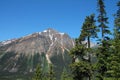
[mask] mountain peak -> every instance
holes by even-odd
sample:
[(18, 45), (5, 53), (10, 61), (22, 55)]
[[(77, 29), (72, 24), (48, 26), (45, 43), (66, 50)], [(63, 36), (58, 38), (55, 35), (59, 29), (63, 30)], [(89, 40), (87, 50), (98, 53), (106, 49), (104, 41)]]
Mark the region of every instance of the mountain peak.
[(50, 31), (48, 30), (52, 31), (56, 31), (56, 30), (52, 28), (50, 28), (46, 29), (46, 30)]
[(46, 34), (53, 35), (58, 34), (63, 35), (66, 33), (62, 33), (54, 29), (50, 28), (47, 29), (41, 32), (37, 32), (41, 35), (41, 34), (45, 34), (48, 35)]
[(43, 31), (44, 32), (56, 32), (57, 34), (58, 31), (51, 28), (49, 28)]
[[(19, 40), (19, 41), (26, 40), (32, 38), (38, 37), (39, 35), (39, 37), (42, 36), (48, 36), (52, 41), (53, 37), (55, 40), (55, 38), (58, 39), (55, 37), (59, 37), (65, 35), (65, 33), (62, 33), (52, 28), (49, 28), (43, 31), (30, 34), (17, 39), (13, 39), (7, 40), (0, 42), (0, 46), (2, 46), (10, 44), (13, 42), (15, 42)], [(66, 35), (67, 35), (67, 34), (66, 33)]]

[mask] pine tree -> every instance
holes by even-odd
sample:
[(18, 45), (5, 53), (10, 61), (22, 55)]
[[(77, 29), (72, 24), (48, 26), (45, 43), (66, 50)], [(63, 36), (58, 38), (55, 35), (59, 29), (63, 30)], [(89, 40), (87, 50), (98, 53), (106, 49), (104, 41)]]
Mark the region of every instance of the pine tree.
[(80, 80), (87, 79), (90, 75), (91, 77), (91, 67), (89, 63), (85, 61), (78, 61), (80, 62), (75, 62), (71, 64), (71, 69), (73, 76), (73, 80)]
[[(90, 38), (93, 38), (91, 37), (96, 38), (97, 36), (97, 32), (98, 30), (96, 26), (95, 25), (94, 15), (93, 14), (91, 15), (86, 17), (85, 22), (83, 24), (80, 36), (77, 40), (76, 38), (76, 44), (74, 48), (70, 51), (70, 53), (73, 57), (73, 63), (71, 64), (71, 68), (73, 76), (73, 79), (76, 80), (81, 80), (85, 78), (89, 77), (89, 80), (91, 80), (92, 75), (92, 71), (91, 56), (91, 51), (90, 42)], [(83, 44), (83, 40), (84, 41), (87, 40), (87, 47), (86, 44)], [(87, 59), (85, 59), (85, 55), (86, 56), (89, 58)], [(88, 53), (88, 57), (87, 54), (87, 52)]]
[[(90, 46), (91, 46), (90, 43), (91, 42), (90, 39), (93, 38), (97, 38), (97, 36), (98, 38), (97, 33), (99, 30), (95, 24), (94, 15), (95, 14), (91, 14), (91, 15), (86, 17), (85, 21), (82, 27), (82, 31), (80, 32), (82, 32), (80, 36), (80, 38), (85, 38), (83, 39), (87, 41), (87, 53), (89, 54), (87, 54), (89, 58), (88, 62), (90, 63), (90, 66), (92, 66), (91, 61), (92, 50)], [(90, 77), (89, 75), (89, 80), (90, 80), (92, 76), (92, 72)]]
[(110, 39), (108, 35), (112, 34), (111, 33), (109, 30), (109, 27), (107, 26), (108, 22), (107, 19), (108, 21), (108, 17), (106, 17), (106, 13), (105, 9), (104, 0), (98, 0), (98, 10), (99, 14), (98, 18), (99, 26), (101, 29), (101, 43), (103, 43), (99, 45), (97, 53), (97, 59), (98, 59), (96, 67), (97, 69), (98, 75), (97, 76), (99, 80), (103, 80), (105, 76), (105, 74), (107, 71), (107, 67), (108, 61), (107, 59), (110, 55), (110, 51), (109, 53), (110, 49), (110, 45), (111, 45), (109, 42)]
[(66, 70), (64, 68), (61, 76), (61, 80), (67, 80), (68, 75), (67, 74)]
[(109, 60), (107, 73), (109, 77), (111, 77), (115, 80), (119, 80), (120, 76), (120, 58), (119, 60), (120, 56), (120, 40), (116, 40), (116, 39), (112, 41), (112, 45), (110, 49), (111, 49), (111, 56), (107, 59)]
[(84, 80), (82, 79), (89, 76), (91, 66), (87, 63), (89, 61), (86, 61), (86, 58), (85, 60), (83, 56), (85, 56), (86, 50), (86, 48), (84, 44), (81, 44), (81, 40), (80, 42), (79, 39), (77, 39), (75, 40), (76, 44), (74, 48), (70, 50), (70, 55), (71, 55), (73, 60), (72, 61), (71, 65), (70, 66), (73, 77), (73, 80)]
[(42, 69), (40, 65), (41, 64), (38, 64), (36, 69), (35, 76), (34, 75), (33, 80), (43, 80), (43, 74)]
[(112, 69), (111, 70), (113, 71), (112, 76), (116, 78), (116, 80), (118, 80), (120, 77), (120, 58), (119, 60), (120, 56), (120, 1), (118, 1), (117, 5), (118, 9), (115, 15), (115, 21), (114, 19), (115, 28), (114, 26), (115, 33), (114, 31), (115, 35), (114, 34), (115, 38), (114, 36), (114, 43), (113, 44), (114, 48), (113, 46), (114, 54), (112, 54), (112, 55), (111, 59), (112, 57), (111, 62), (111, 67)]
[(110, 34), (110, 32), (108, 28), (110, 28), (105, 24), (108, 24), (108, 20), (107, 22), (108, 18), (106, 15), (105, 7), (104, 2), (104, 0), (98, 0), (98, 13), (99, 11), (98, 20), (99, 24), (100, 22), (99, 27), (101, 28), (102, 40), (107, 39), (108, 38), (106, 34)]
[(118, 8), (117, 13), (116, 11), (114, 23), (115, 24), (114, 33), (114, 40), (112, 42), (111, 52), (112, 50), (111, 55), (109, 58), (109, 62), (110, 62), (108, 65), (108, 72), (107, 70), (108, 75), (116, 80), (119, 80), (120, 76), (120, 58), (119, 60), (120, 56), (120, 0), (117, 4)]
[(91, 47), (89, 46), (91, 46), (90, 43), (90, 41), (91, 43), (90, 38), (97, 38), (98, 37), (97, 34), (98, 30), (99, 31), (96, 25), (95, 26), (94, 14), (90, 14), (92, 15), (86, 17), (85, 22), (83, 24), (81, 33), (80, 38), (82, 40), (86, 40), (87, 42), (87, 46), (89, 54), (89, 62), (91, 62), (90, 59), (90, 51), (89, 51)]
[(55, 80), (55, 74), (53, 69), (53, 65), (51, 64), (49, 64), (50, 69), (49, 67), (48, 78), (48, 80)]
[(61, 76), (61, 80), (72, 80), (72, 78), (70, 74), (70, 72), (69, 74), (65, 68), (64, 68)]

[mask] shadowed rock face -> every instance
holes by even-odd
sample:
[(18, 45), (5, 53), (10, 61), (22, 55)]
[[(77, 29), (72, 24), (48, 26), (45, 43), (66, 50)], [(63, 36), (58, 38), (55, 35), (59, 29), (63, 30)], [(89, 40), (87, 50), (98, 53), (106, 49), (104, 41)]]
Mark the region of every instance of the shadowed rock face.
[(68, 51), (74, 46), (74, 42), (67, 34), (58, 32), (58, 31), (52, 29), (48, 29), (41, 32), (33, 33), (33, 34), (23, 37), (22, 37), (18, 39), (9, 40), (2, 42), (0, 42), (0, 71), (7, 71), (13, 73), (22, 73), (26, 74), (35, 70), (37, 64), (40, 63), (43, 67), (46, 72), (48, 68), (48, 63), (52, 63), (55, 67), (55, 71), (61, 73), (62, 69), (68, 66), (65, 66), (69, 64), (68, 55)]

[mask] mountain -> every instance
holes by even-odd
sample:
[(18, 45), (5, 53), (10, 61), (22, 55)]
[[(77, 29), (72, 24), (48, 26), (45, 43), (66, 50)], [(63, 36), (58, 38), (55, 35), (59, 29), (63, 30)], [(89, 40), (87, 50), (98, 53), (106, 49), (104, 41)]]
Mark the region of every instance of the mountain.
[[(40, 63), (44, 71), (47, 72), (49, 67), (49, 63), (53, 64), (54, 65), (54, 69), (56, 74), (56, 77), (60, 77), (61, 71), (62, 73), (63, 68), (68, 68), (68, 64), (70, 63), (70, 58), (68, 55), (69, 50), (74, 46), (74, 40), (71, 38), (65, 33), (61, 33), (55, 30), (48, 28), (50, 29), (45, 30), (42, 32), (38, 32), (22, 37), (17, 39), (13, 39), (1, 42), (0, 43), (0, 79), (4, 80), (8, 80), (7, 78), (9, 78), (9, 80), (17, 80), (19, 78), (24, 77), (28, 80), (31, 79), (31, 76), (34, 72), (38, 63)], [(26, 76), (31, 75), (28, 77)]]

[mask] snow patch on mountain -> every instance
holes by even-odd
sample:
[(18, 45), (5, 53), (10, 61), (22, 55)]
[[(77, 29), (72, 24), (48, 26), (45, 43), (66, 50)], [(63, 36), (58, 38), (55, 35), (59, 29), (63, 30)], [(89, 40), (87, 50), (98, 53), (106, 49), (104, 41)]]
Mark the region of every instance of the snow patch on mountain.
[(41, 34), (41, 32), (37, 32), (40, 34)]
[(49, 34), (50, 40), (54, 39), (53, 38), (53, 34)]
[(66, 33), (59, 33), (60, 35), (64, 35)]
[(47, 32), (47, 30), (42, 31), (45, 32)]
[(3, 46), (11, 43), (17, 39), (12, 39), (10, 40), (2, 41), (1, 44)]

